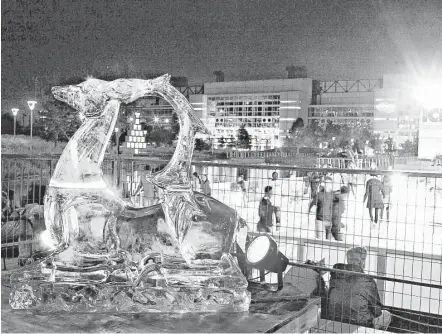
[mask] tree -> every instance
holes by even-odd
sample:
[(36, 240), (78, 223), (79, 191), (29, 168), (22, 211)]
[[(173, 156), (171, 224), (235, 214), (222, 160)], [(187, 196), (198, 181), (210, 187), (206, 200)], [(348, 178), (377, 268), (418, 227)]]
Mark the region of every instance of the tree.
[[(13, 134), (14, 120), (14, 118), (12, 114), (8, 113), (5, 113), (1, 115), (1, 134)], [(19, 125), (18, 121), (16, 125), (19, 126)]]
[(147, 137), (148, 140), (157, 144), (164, 144), (171, 145), (175, 137), (174, 133), (170, 130), (158, 128), (156, 128), (151, 131), (151, 132)]
[(390, 136), (384, 143), (385, 147), (385, 151), (388, 153), (394, 153), (396, 151), (393, 139)]
[(300, 130), (304, 128), (304, 122), (302, 118), (297, 118), (295, 122), (293, 122), (290, 132), (292, 133), (296, 133), (297, 130)]
[(227, 142), (227, 146), (228, 148), (232, 148), (236, 146), (236, 142), (232, 134), (226, 141)]
[(209, 150), (211, 148), (209, 143), (208, 143), (202, 139), (198, 138), (195, 141), (195, 149), (199, 151), (205, 150)]
[(78, 112), (68, 105), (55, 99), (52, 95), (45, 95), (42, 104), (42, 109), (40, 113), (40, 117), (35, 124), (35, 133), (43, 139), (53, 141), (55, 147), (59, 141), (68, 141), (80, 126), (81, 122), (78, 116)]
[(219, 138), (219, 144), (222, 149), (226, 143), (226, 139), (224, 137), (220, 137), (222, 138)]
[(415, 137), (412, 141), (408, 139), (402, 144), (401, 143), (402, 149), (402, 154), (409, 156), (417, 156), (418, 154), (418, 137)]
[(320, 137), (322, 136), (322, 131), (316, 121), (304, 128), (304, 123), (302, 119), (298, 118), (292, 125), (290, 132), (291, 136), (285, 139), (285, 144), (289, 147), (295, 147), (298, 155), (301, 147), (316, 147)]
[(238, 148), (249, 149), (251, 148), (251, 140), (248, 132), (243, 123), (238, 131), (238, 135), (237, 146)]

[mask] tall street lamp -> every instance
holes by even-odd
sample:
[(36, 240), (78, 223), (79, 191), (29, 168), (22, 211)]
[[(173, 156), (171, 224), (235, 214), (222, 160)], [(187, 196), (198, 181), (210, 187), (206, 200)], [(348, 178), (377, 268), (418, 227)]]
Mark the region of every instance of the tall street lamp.
[(31, 111), (30, 129), (30, 135), (32, 141), (33, 133), (33, 111), (37, 102), (32, 100), (31, 101), (27, 101), (29, 107)]
[(13, 129), (14, 137), (16, 136), (16, 119), (19, 109), (17, 108), (12, 108), (11, 110), (14, 117), (14, 125)]
[(119, 154), (119, 128), (117, 127), (116, 126), (114, 130), (115, 132), (116, 141), (117, 151), (117, 157)]

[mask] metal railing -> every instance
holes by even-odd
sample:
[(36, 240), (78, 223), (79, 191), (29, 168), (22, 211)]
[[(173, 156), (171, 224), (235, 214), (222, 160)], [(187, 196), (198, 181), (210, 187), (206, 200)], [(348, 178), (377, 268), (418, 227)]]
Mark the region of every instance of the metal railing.
[[(233, 164), (227, 160), (225, 163), (193, 162), (192, 173), (207, 174), (211, 188), (211, 196), (236, 209), (240, 216), (247, 222), (251, 236), (258, 234), (259, 208), (266, 186), (271, 186), (273, 193), (271, 199), (273, 205), (279, 207), (279, 224), (277, 229), (276, 216), (273, 216), (273, 225), (267, 233), (272, 235), (278, 243), (280, 250), (293, 262), (302, 266), (308, 259), (315, 263), (324, 258), (324, 279), (326, 286), (330, 281), (330, 273), (335, 263), (346, 263), (346, 251), (355, 246), (365, 246), (368, 252), (365, 273), (375, 279), (382, 304), (389, 307), (442, 316), (442, 173), (378, 171), (330, 168), (320, 169), (262, 165)], [(2, 190), (8, 193), (9, 207), (20, 207), (33, 203), (41, 204), (43, 187), (47, 185), (56, 163), (54, 159), (25, 158), (12, 155), (2, 155)], [(29, 220), (25, 212), (14, 216), (6, 212), (7, 207), (2, 203), (2, 260), (7, 269), (17, 269), (38, 245), (36, 230), (44, 229), (44, 218), (34, 214), (33, 221)], [(105, 159), (102, 168), (104, 176), (110, 186), (135, 207), (140, 204), (140, 197), (132, 196), (147, 164), (154, 170), (162, 169), (168, 162), (149, 158), (130, 159)], [(330, 227), (323, 223), (319, 224), (317, 212), (319, 192), (332, 192), (336, 201), (331, 204)], [(376, 185), (383, 188), (378, 197), (370, 193)], [(270, 273), (266, 278), (269, 283), (275, 282), (276, 276)], [(199, 191), (199, 180), (192, 179), (193, 186)], [(287, 272), (285, 280), (293, 282), (293, 278)], [(371, 202), (364, 201), (364, 196), (367, 192)], [(240, 174), (246, 182), (238, 182)], [(375, 201), (380, 199), (383, 204), (375, 205)], [(317, 265), (315, 270), (320, 270), (322, 265)], [(344, 208), (339, 208), (340, 203), (344, 203)], [(383, 210), (374, 208), (383, 205)]]

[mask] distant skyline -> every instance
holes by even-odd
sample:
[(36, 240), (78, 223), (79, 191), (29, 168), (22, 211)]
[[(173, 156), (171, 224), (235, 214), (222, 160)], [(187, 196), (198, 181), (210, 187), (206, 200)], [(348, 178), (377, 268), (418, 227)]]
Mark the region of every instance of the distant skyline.
[(2, 100), (25, 99), (33, 89), (33, 78), (52, 72), (62, 78), (91, 75), (95, 72), (117, 72), (125, 67), (130, 72), (169, 73), (174, 76), (186, 76), (191, 84), (216, 80), (213, 71), (223, 70), (226, 81), (279, 78), (287, 78), (286, 65), (307, 66), (309, 77), (320, 80), (380, 78), (383, 74), (425, 69), (431, 65), (442, 66), (442, 1), (438, 0), (286, 0), (222, 0), (129, 0), (49, 0), (41, 2), (23, 1), (2, 1)]

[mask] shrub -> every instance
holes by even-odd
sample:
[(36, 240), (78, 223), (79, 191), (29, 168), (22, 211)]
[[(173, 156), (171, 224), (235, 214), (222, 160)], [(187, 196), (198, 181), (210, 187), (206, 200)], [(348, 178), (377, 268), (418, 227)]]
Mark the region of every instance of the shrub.
[(30, 154), (28, 153), (37, 154), (45, 153), (56, 154), (60, 154), (63, 150), (67, 143), (59, 143), (55, 148), (53, 142), (46, 141), (38, 137), (33, 137), (31, 142), (30, 136), (20, 135), (15, 136), (11, 135), (1, 135), (1, 145), (3, 154)]

